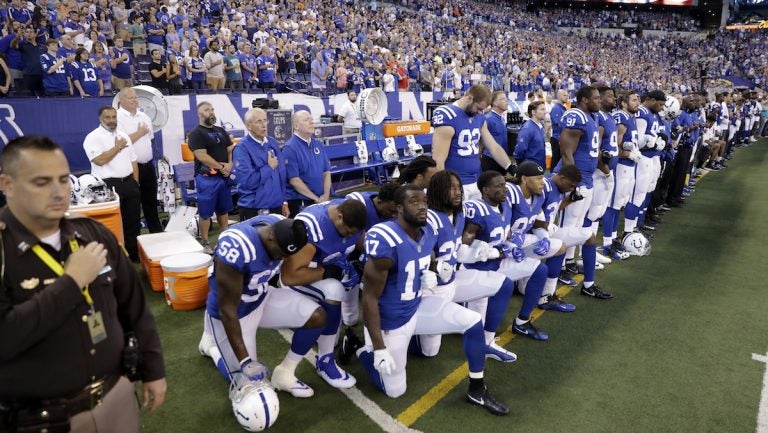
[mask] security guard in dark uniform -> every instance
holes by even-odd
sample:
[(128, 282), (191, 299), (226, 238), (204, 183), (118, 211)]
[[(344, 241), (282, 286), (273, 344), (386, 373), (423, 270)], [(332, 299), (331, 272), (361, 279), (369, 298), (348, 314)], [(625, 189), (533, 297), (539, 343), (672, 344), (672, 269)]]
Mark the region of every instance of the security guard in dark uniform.
[(159, 337), (134, 268), (114, 237), (105, 227), (90, 219), (67, 215), (70, 199), (69, 168), (63, 150), (47, 137), (25, 136), (9, 142), (0, 154), (0, 187), (7, 196), (7, 205), (0, 214), (0, 432), (137, 432), (139, 428), (139, 409), (133, 386), (126, 375), (143, 382), (143, 404), (152, 409), (162, 404), (166, 390), (165, 374)]

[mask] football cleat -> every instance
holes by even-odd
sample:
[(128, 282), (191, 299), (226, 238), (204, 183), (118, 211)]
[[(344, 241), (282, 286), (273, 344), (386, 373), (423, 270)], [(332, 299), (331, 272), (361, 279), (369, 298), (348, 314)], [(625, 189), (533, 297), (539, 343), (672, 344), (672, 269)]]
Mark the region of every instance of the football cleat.
[(582, 285), (581, 294), (585, 296), (592, 297), (603, 300), (609, 300), (613, 298), (613, 295), (607, 292), (603, 292), (595, 283), (591, 287), (587, 288)]
[(502, 416), (509, 413), (509, 408), (497, 400), (490, 394), (484, 385), (481, 389), (474, 391), (467, 391), (466, 398), (468, 402), (484, 407), (491, 413), (498, 416)]
[(528, 321), (519, 326), (514, 320), (512, 326), (512, 331), (516, 334), (528, 337), (538, 341), (547, 341), (549, 338), (548, 334), (541, 331), (534, 327), (530, 321)]
[(282, 366), (279, 365), (275, 367), (272, 375), (271, 382), (275, 389), (284, 391), (290, 393), (293, 397), (300, 398), (308, 398), (313, 396), (314, 392), (312, 388), (297, 379), (295, 375)]
[(343, 365), (347, 365), (355, 354), (357, 350), (363, 346), (363, 342), (359, 338), (354, 332), (353, 328), (347, 328), (342, 338), (342, 342), (337, 351), (337, 359), (339, 364)]
[(209, 242), (210, 241), (202, 241), (200, 242), (203, 247), (203, 252), (204, 254), (213, 255), (213, 250)]
[(574, 287), (579, 283), (571, 277), (571, 274), (566, 271), (561, 271), (559, 277), (558, 276), (558, 281), (560, 284), (569, 286)]
[(624, 260), (630, 256), (625, 252), (619, 251), (611, 246), (603, 246), (602, 249), (602, 254), (614, 260)]
[(597, 251), (596, 256), (597, 263), (605, 264), (609, 264), (612, 262), (611, 258), (607, 257), (603, 255), (599, 252), (598, 253)]
[(335, 388), (344, 389), (353, 387), (356, 383), (356, 379), (338, 366), (335, 360), (333, 352), (320, 356), (316, 356), (316, 370), (321, 377), (330, 385)]
[(556, 295), (549, 295), (546, 302), (538, 305), (539, 309), (566, 312), (571, 312), (575, 311), (576, 307), (572, 304), (566, 303), (560, 298)]
[(209, 334), (204, 332), (199, 343), (198, 348), (199, 353), (203, 356), (210, 357), (210, 349), (216, 346), (213, 336)]
[(572, 262), (566, 262), (565, 265), (565, 271), (572, 275), (575, 275), (579, 273), (579, 269), (575, 261), (570, 261)]
[(486, 350), (485, 357), (506, 363), (510, 363), (517, 360), (516, 354), (503, 348), (496, 343), (497, 338), (486, 346)]

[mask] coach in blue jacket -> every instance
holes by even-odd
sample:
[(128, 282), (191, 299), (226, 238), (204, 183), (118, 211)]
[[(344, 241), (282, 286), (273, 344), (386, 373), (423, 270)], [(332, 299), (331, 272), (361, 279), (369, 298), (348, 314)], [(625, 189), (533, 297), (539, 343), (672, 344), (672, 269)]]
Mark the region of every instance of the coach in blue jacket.
[(279, 145), (274, 138), (266, 136), (267, 130), (267, 119), (266, 112), (259, 108), (252, 108), (245, 114), (245, 126), (248, 133), (238, 144), (233, 151), (233, 160), (239, 196), (238, 202), (240, 219), (242, 221), (256, 216), (270, 213), (288, 215), (288, 209), (286, 199), (286, 170)]
[(523, 126), (518, 134), (514, 153), (514, 157), (518, 163), (528, 160), (537, 162), (541, 167), (546, 167), (546, 154), (544, 128), (543, 122), (546, 118), (546, 108), (543, 101), (535, 101), (528, 105), (528, 115), (529, 119)]
[(286, 187), (286, 194), (291, 218), (293, 217), (305, 207), (312, 204), (324, 202), (329, 200), (331, 189), (330, 163), (325, 152), (322, 142), (314, 137), (315, 128), (311, 114), (307, 111), (302, 110), (294, 113), (293, 118), (294, 135), (285, 143), (283, 150), (283, 156), (288, 183)]

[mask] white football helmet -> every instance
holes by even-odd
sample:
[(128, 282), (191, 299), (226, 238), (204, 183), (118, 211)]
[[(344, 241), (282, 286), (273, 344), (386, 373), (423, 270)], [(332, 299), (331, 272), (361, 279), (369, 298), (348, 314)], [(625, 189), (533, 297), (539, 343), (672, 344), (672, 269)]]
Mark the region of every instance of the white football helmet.
[(628, 234), (623, 238), (622, 243), (627, 253), (633, 256), (645, 256), (650, 254), (651, 250), (651, 245), (647, 238), (641, 233), (637, 232), (633, 232)]
[(91, 174), (85, 174), (79, 177), (80, 192), (78, 198), (78, 204), (85, 204), (102, 203), (110, 201), (113, 199), (111, 190), (109, 188), (103, 180)]
[(667, 96), (664, 108), (660, 114), (661, 117), (666, 120), (671, 121), (675, 119), (680, 115), (681, 109), (681, 103), (676, 97), (672, 96)]
[(80, 192), (80, 186), (79, 179), (71, 173), (69, 177), (71, 190), (70, 195), (70, 204), (78, 204), (78, 199)]
[(413, 157), (414, 158), (419, 156), (423, 154), (425, 152), (424, 151), (423, 147), (419, 144), (413, 143), (414, 144), (409, 144), (404, 150), (404, 154), (409, 157)]
[(234, 375), (231, 383), (229, 396), (232, 403), (233, 412), (238, 422), (245, 430), (253, 432), (262, 431), (274, 424), (279, 414), (279, 401), (276, 393), (268, 381), (251, 381), (240, 373)]
[(189, 219), (186, 224), (186, 231), (195, 238), (199, 238), (199, 223), (198, 216), (194, 216), (194, 217)]
[(399, 160), (399, 156), (397, 151), (396, 148), (390, 147), (388, 146), (383, 149), (382, 154), (382, 159), (386, 162), (392, 162), (397, 161)]

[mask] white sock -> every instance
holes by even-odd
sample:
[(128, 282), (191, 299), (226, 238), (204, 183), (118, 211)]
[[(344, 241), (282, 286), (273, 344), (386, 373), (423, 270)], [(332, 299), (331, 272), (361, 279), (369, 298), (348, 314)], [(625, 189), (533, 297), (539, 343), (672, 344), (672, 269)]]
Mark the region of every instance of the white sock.
[(545, 303), (547, 301), (547, 297), (554, 294), (556, 290), (557, 284), (557, 278), (547, 278), (545, 285), (543, 289), (541, 298), (540, 299), (539, 304)]
[(515, 324), (519, 326), (520, 325), (522, 325), (530, 321), (528, 320), (523, 320), (518, 317), (516, 317), (515, 320)]
[(320, 335), (317, 341), (318, 349), (318, 355), (322, 357), (323, 356), (329, 353), (333, 353), (334, 348), (337, 340), (337, 333), (331, 335)]
[(624, 231), (627, 233), (633, 232), (636, 227), (637, 223), (637, 221), (632, 219), (629, 219), (625, 218), (624, 227)]
[(586, 288), (592, 287), (594, 284), (594, 282), (592, 281), (584, 281), (583, 286)]
[(494, 341), (495, 337), (495, 332), (485, 331), (484, 332), (485, 336), (485, 341), (487, 346), (488, 345), (490, 344)]
[(278, 366), (289, 370), (295, 373), (296, 368), (301, 360), (303, 359), (303, 356), (295, 353), (289, 350), (284, 359)]

